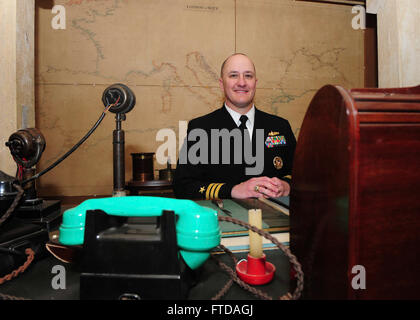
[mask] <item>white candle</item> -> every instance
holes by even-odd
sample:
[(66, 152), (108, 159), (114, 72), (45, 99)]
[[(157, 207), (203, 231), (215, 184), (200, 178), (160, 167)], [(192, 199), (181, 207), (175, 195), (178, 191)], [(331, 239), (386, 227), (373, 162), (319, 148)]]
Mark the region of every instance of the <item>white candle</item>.
[[(259, 258), (263, 256), (262, 245), (262, 237), (258, 234), (252, 231), (249, 232), (250, 248), (250, 255), (255, 258)], [(260, 229), (262, 229), (262, 214), (261, 209), (252, 209), (248, 211), (249, 219), (249, 224), (256, 227)]]

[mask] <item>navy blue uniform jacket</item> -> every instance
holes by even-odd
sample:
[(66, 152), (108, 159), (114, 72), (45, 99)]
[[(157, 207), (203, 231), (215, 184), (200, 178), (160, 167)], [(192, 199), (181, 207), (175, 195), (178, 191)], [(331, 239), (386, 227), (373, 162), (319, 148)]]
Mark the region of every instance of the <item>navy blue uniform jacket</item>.
[[(212, 137), (212, 132), (223, 132), (219, 129), (228, 129), (224, 132), (240, 132), (236, 124), (224, 106), (202, 117), (195, 118), (188, 123), (187, 137), (180, 152), (173, 183), (174, 193), (177, 198), (192, 199), (222, 199), (231, 198), (231, 191), (234, 186), (253, 177), (260, 176), (277, 177), (290, 183), (294, 153), (296, 145), (296, 140), (288, 121), (280, 117), (255, 109), (255, 114), (252, 141), (253, 152), (252, 157), (256, 162), (247, 164), (244, 156), (239, 157), (243, 160), (239, 162), (233, 157), (238, 156), (236, 147), (242, 143), (242, 138), (238, 140), (232, 135), (228, 143), (228, 147), (223, 154), (223, 144), (221, 139)], [(192, 138), (191, 132), (205, 133), (208, 138)], [(230, 154), (228, 163), (222, 163), (227, 149)], [(212, 143), (219, 142), (219, 155), (215, 157), (216, 149)], [(258, 135), (256, 129), (262, 129)], [(248, 174), (260, 171), (256, 174)], [(198, 131), (193, 129), (203, 129)], [(245, 136), (249, 141), (249, 136)]]

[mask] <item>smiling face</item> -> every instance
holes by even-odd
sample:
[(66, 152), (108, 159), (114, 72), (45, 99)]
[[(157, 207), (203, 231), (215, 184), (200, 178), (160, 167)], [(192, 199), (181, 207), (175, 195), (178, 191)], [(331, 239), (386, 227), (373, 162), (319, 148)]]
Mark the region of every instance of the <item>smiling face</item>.
[(252, 61), (246, 56), (242, 54), (236, 54), (228, 58), (224, 64), (219, 82), (220, 88), (224, 92), (227, 106), (240, 113), (243, 114), (247, 113), (253, 104), (256, 88), (256, 72)]

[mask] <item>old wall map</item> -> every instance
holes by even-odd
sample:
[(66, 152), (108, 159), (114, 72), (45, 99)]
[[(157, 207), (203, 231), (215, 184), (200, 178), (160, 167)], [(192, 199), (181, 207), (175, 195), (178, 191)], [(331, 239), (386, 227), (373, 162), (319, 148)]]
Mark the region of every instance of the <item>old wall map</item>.
[[(344, 6), (294, 2), (287, 0), (64, 0), (53, 2), (65, 8), (66, 29), (54, 29), (50, 23), (55, 15), (51, 10), (51, 1), (37, 1), (36, 38), (36, 125), (46, 137), (47, 145), (38, 169), (45, 168), (67, 151), (84, 136), (97, 120), (104, 109), (101, 99), (105, 88), (114, 83), (124, 83), (134, 91), (137, 99), (136, 105), (121, 126), (125, 132), (126, 180), (131, 180), (131, 152), (155, 152), (162, 143), (155, 138), (160, 129), (169, 128), (179, 136), (180, 122), (184, 122), (220, 107), (224, 98), (218, 84), (221, 62), (233, 52), (244, 52), (255, 62), (258, 80), (256, 102), (258, 108), (288, 119), (297, 137), (305, 113), (310, 101), (317, 90), (328, 83), (348, 88), (363, 87), (363, 31), (353, 29), (351, 7)], [(54, 195), (110, 195), (113, 188), (112, 153), (112, 132), (115, 128), (115, 116), (110, 113), (87, 141), (65, 161), (41, 178), (38, 186), (41, 194)], [(162, 168), (166, 165), (155, 161), (155, 170)]]

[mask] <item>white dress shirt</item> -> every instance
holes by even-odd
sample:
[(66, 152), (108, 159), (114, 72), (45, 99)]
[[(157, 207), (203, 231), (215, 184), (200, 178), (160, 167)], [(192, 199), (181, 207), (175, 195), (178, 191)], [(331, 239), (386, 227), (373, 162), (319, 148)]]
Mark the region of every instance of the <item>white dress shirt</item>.
[[(252, 139), (253, 128), (254, 124), (255, 114), (255, 106), (253, 105), (251, 109), (245, 114), (248, 118), (248, 119), (245, 123), (251, 138)], [(240, 123), (241, 123), (239, 119), (242, 114), (239, 113), (228, 107), (225, 102), (225, 104), (224, 105), (227, 110), (239, 128)]]

